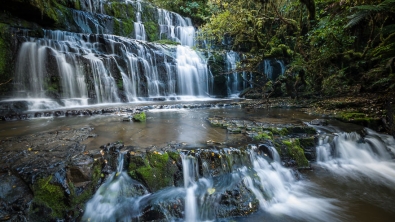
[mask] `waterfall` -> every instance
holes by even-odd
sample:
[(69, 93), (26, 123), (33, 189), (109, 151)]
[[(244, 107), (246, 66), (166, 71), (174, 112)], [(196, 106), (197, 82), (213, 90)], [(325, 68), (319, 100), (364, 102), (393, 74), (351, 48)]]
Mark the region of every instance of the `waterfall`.
[[(41, 39), (23, 36), (18, 37), (21, 42), (16, 64), (16, 71), (14, 81), (14, 95), (19, 98), (31, 101), (36, 100), (41, 102), (38, 106), (35, 102), (29, 109), (69, 106), (85, 106), (89, 104), (128, 102), (157, 98), (172, 99), (189, 99), (208, 97), (212, 91), (213, 78), (202, 55), (190, 47), (194, 45), (195, 30), (190, 20), (172, 12), (157, 8), (161, 37), (170, 39), (182, 43), (178, 47), (145, 42), (146, 36), (142, 19), (142, 1), (127, 1), (123, 3), (136, 5), (135, 30), (136, 40), (102, 33), (109, 32), (102, 25), (112, 20), (100, 18), (107, 16), (96, 13), (102, 11), (103, 2), (87, 0), (81, 2), (90, 12), (73, 10), (73, 18), (80, 33), (74, 33), (63, 31), (44, 30), (44, 35)], [(49, 101), (56, 105), (48, 105)]]
[(226, 71), (228, 72), (234, 71), (231, 73), (232, 74), (227, 74), (227, 87), (228, 95), (233, 96), (231, 95), (236, 94), (239, 92), (238, 88), (239, 80), (239, 74), (238, 72), (234, 72), (235, 69), (236, 71), (237, 66), (237, 62), (241, 61), (237, 53), (233, 51), (230, 51), (226, 53)]
[(286, 70), (286, 68), (284, 62), (281, 60), (276, 60), (278, 59), (274, 60), (280, 65), (281, 71), (280, 75), (284, 75), (284, 74)]
[(190, 46), (190, 47), (194, 46), (195, 42), (195, 29), (192, 24), (191, 20), (188, 18), (184, 18), (178, 14), (162, 9), (158, 8), (158, 12), (159, 16), (158, 24), (160, 25), (160, 38), (169, 39), (181, 43), (181, 45)]
[(182, 96), (196, 96), (205, 97), (209, 96), (210, 90), (210, 83), (211, 77), (209, 72), (207, 66), (206, 62), (202, 60), (198, 53), (187, 46), (177, 46), (177, 61), (178, 77), (177, 81), (178, 87), (178, 94)]
[(366, 136), (362, 136), (356, 132), (348, 133), (337, 133), (332, 141), (328, 136), (323, 136), (320, 138), (320, 142), (316, 149), (317, 151), (317, 163), (331, 172), (342, 176), (357, 179), (364, 177), (370, 178), (375, 183), (385, 184), (390, 187), (395, 186), (395, 164), (391, 158), (395, 153), (395, 140), (391, 136), (377, 133), (369, 129), (365, 129)]
[(227, 92), (228, 96), (233, 97), (238, 97), (238, 94), (246, 88), (248, 87), (252, 87), (253, 86), (246, 81), (252, 81), (253, 75), (249, 72), (244, 71), (240, 72), (235, 72), (235, 71), (238, 67), (237, 68), (237, 63), (239, 63), (241, 59), (238, 53), (233, 51), (228, 51), (225, 56), (226, 68), (226, 76)]
[(268, 79), (272, 79), (273, 77), (273, 69), (271, 64), (271, 60), (265, 59), (264, 62), (264, 72), (266, 76)]
[(135, 23), (134, 21), (135, 37), (137, 40), (141, 40), (145, 41), (146, 39), (145, 27), (144, 26), (142, 23), (141, 18), (142, 9), (141, 4), (141, 0), (138, 0), (137, 3), (136, 21)]
[[(91, 103), (131, 102), (143, 97), (176, 97), (180, 96), (195, 97), (206, 97), (210, 94), (211, 78), (206, 63), (197, 52), (186, 46), (168, 47), (157, 44), (151, 44), (113, 35), (92, 35), (46, 30), (44, 38), (36, 39), (30, 39), (22, 43), (17, 62), (15, 92), (16, 97), (35, 98), (45, 99), (54, 94), (71, 106), (88, 104), (88, 97)], [(77, 101), (74, 105), (71, 101)]]

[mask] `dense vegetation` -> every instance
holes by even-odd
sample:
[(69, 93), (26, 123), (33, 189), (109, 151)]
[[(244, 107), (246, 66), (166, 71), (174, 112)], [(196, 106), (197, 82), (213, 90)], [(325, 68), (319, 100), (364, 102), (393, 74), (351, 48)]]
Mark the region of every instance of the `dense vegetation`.
[(395, 89), (395, 0), (301, 0), (297, 1), (285, 0), (212, 0), (189, 1), (183, 0), (152, 0), (154, 4), (175, 11), (192, 18), (196, 24), (200, 24), (200, 31), (204, 33), (203, 38), (210, 40), (211, 46), (244, 53), (245, 58), (240, 65), (240, 69), (255, 71), (262, 60), (268, 58), (280, 58), (287, 62), (288, 68), (285, 77), (276, 82), (278, 86), (288, 81), (288, 95), (297, 96), (302, 93), (312, 95), (312, 94), (329, 95), (353, 92), (389, 92)]

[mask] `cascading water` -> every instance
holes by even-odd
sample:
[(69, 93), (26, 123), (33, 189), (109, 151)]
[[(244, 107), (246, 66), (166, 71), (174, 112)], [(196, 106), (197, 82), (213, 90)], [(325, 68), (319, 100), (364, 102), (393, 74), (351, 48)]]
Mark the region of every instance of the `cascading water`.
[[(148, 98), (164, 97), (169, 98), (188, 98), (205, 97), (210, 96), (212, 77), (202, 56), (190, 48), (194, 43), (194, 28), (189, 20), (182, 17), (178, 14), (158, 9), (161, 30), (169, 30), (162, 34), (183, 44), (183, 46), (171, 47), (139, 41), (113, 35), (99, 34), (80, 34), (68, 32), (44, 30), (44, 38), (36, 38), (20, 37), (22, 42), (16, 66), (15, 89), (15, 97), (21, 99), (26, 98), (30, 101), (37, 100), (40, 104), (33, 102), (29, 109), (59, 108), (63, 106), (85, 106), (89, 104), (123, 102), (130, 102)], [(96, 21), (97, 14), (74, 10), (73, 17), (82, 33), (99, 33), (106, 32)], [(137, 4), (136, 23), (136, 39), (145, 40), (145, 31), (141, 20), (142, 4), (137, 0)], [(92, 11), (97, 12), (101, 4), (92, 6)]]
[(348, 133), (342, 132), (335, 135), (333, 139), (326, 135), (321, 136), (319, 146), (317, 146), (317, 164), (327, 169), (331, 172), (342, 176), (356, 179), (365, 178), (371, 179), (375, 183), (384, 184), (392, 188), (395, 184), (395, 162), (390, 158), (395, 156), (395, 140), (392, 136), (377, 133), (372, 130), (366, 128), (365, 131), (366, 135), (362, 136), (356, 132)]
[(137, 40), (141, 40), (145, 41), (146, 39), (146, 34), (144, 25), (142, 23), (141, 18), (142, 8), (141, 4), (141, 0), (137, 0), (137, 7), (136, 18), (136, 22), (134, 22), (135, 36), (135, 37)]
[[(249, 85), (247, 81), (251, 81), (252, 75), (249, 73), (245, 71), (241, 72), (235, 72), (237, 65), (240, 61), (240, 57), (239, 54), (233, 51), (230, 51), (226, 53), (226, 63), (227, 81), (227, 90), (228, 96), (233, 97), (237, 97), (240, 92), (246, 88), (251, 86)], [(228, 73), (231, 72), (231, 74)]]
[(81, 221), (130, 221), (133, 215), (139, 215), (141, 208), (141, 200), (149, 195), (147, 190), (141, 184), (136, 181), (131, 179), (127, 173), (123, 169), (124, 154), (120, 152), (118, 159), (117, 171), (111, 174), (103, 185), (98, 190), (90, 201), (86, 204), (86, 208)]
[(181, 45), (189, 46), (191, 47), (195, 45), (195, 29), (192, 24), (191, 20), (188, 18), (184, 18), (178, 14), (162, 9), (158, 9), (159, 19), (158, 23), (160, 26), (160, 38), (169, 39), (181, 43)]
[[(131, 196), (128, 192), (127, 184), (132, 184), (136, 187), (138, 183), (126, 178), (126, 172), (121, 172), (120, 168), (117, 173), (112, 174), (88, 203), (83, 219), (85, 221), (116, 221), (144, 217), (144, 209), (160, 209), (167, 220), (200, 221), (212, 221), (237, 212), (233, 207), (247, 210), (251, 210), (258, 206), (260, 210), (279, 220), (292, 218), (305, 221), (337, 221), (336, 213), (340, 211), (334, 204), (333, 200), (312, 196), (315, 187), (304, 181), (297, 181), (292, 171), (281, 166), (278, 154), (274, 147), (270, 148), (275, 162), (260, 153), (257, 146), (250, 146), (246, 159), (240, 158), (241, 152), (235, 149), (227, 149), (222, 152), (213, 155), (221, 155), (217, 169), (212, 168), (212, 160), (199, 158), (205, 153), (197, 154), (188, 151), (180, 153), (182, 164), (182, 170), (184, 183), (183, 187), (169, 187), (150, 194), (145, 191), (139, 195), (135, 193)], [(231, 200), (225, 200), (229, 197), (243, 200), (234, 207)], [(181, 213), (177, 211), (179, 205), (183, 208)], [(309, 188), (309, 194), (305, 194), (305, 188)], [(235, 193), (228, 197), (229, 192)]]
[(186, 96), (190, 97), (193, 96), (206, 97), (210, 95), (210, 88), (211, 76), (208, 70), (206, 62), (202, 60), (198, 53), (187, 46), (177, 46), (177, 66), (178, 76), (177, 80), (178, 90), (178, 94), (182, 96)]
[(264, 68), (265, 74), (268, 79), (272, 79), (273, 77), (273, 69), (271, 64), (271, 60), (265, 59), (264, 62)]

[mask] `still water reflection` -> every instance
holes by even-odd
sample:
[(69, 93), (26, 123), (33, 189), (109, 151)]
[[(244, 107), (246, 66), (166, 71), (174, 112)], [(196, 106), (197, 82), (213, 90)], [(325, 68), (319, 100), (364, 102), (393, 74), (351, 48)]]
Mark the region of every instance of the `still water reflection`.
[(143, 148), (151, 146), (163, 146), (172, 142), (181, 143), (185, 143), (189, 146), (200, 146), (210, 140), (216, 142), (226, 142), (231, 143), (239, 139), (240, 135), (234, 134), (227, 134), (225, 129), (210, 126), (206, 118), (215, 116), (271, 123), (301, 123), (315, 118), (314, 116), (308, 115), (298, 110), (284, 109), (253, 109), (231, 108), (218, 108), (202, 109), (199, 108), (195, 109), (153, 109), (146, 112), (147, 118), (146, 122), (122, 122), (124, 116), (115, 114), (104, 115), (69, 117), (43, 118), (33, 119), (25, 121), (5, 122), (0, 122), (0, 138), (23, 135), (49, 130), (60, 130), (66, 128), (72, 128), (88, 126), (95, 128), (93, 132), (99, 136), (88, 141), (88, 148), (93, 149), (98, 148), (104, 144), (117, 141), (122, 141), (126, 145), (138, 146)]

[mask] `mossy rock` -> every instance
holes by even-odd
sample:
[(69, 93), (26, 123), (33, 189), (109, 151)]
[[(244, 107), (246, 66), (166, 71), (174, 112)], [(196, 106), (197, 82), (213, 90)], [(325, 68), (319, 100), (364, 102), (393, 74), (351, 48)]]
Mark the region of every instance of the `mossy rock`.
[(376, 128), (381, 124), (381, 120), (378, 118), (370, 117), (368, 114), (356, 112), (340, 112), (335, 118), (341, 121), (345, 122), (352, 123), (363, 126), (371, 128)]
[(304, 150), (307, 149), (314, 147), (315, 147), (316, 143), (315, 142), (315, 137), (307, 137), (305, 138), (299, 138), (299, 141), (300, 145)]
[(33, 189), (34, 197), (33, 202), (35, 207), (33, 207), (32, 211), (45, 211), (50, 212), (49, 218), (64, 218), (66, 210), (70, 207), (66, 204), (67, 200), (64, 189), (59, 185), (52, 183), (52, 176), (48, 176), (48, 177), (40, 179), (33, 185)]
[(154, 43), (169, 45), (180, 45), (180, 43), (178, 42), (166, 39), (162, 39), (160, 40), (156, 40)]
[(280, 128), (276, 127), (265, 128), (265, 126), (262, 130), (268, 131), (272, 132), (273, 135), (277, 135), (284, 136), (289, 134), (289, 130), (285, 127)]
[(141, 156), (131, 159), (129, 165), (129, 173), (132, 178), (137, 180), (145, 184), (150, 191), (153, 192), (169, 186), (174, 186), (175, 182), (173, 177), (178, 170), (176, 163), (176, 161), (172, 158), (176, 158), (173, 152), (171, 155), (172, 157), (171, 159), (169, 153), (166, 152), (162, 154), (156, 151), (148, 152), (145, 156)]
[(258, 135), (257, 135), (253, 137), (255, 141), (256, 140), (268, 140), (272, 141), (273, 139), (273, 133), (270, 131), (266, 131), (262, 132), (259, 132)]
[(91, 182), (83, 189), (75, 187), (73, 183), (69, 181), (65, 187), (57, 182), (53, 175), (39, 179), (32, 185), (32, 188), (34, 195), (32, 206), (29, 212), (29, 217), (34, 221), (54, 221), (58, 219), (66, 218), (68, 216), (75, 218), (79, 217), (81, 213), (80, 209), (84, 208), (84, 204), (91, 198), (102, 180), (101, 172), (102, 170), (102, 161), (97, 160), (93, 163), (92, 168)]
[(134, 120), (132, 121), (138, 122), (142, 122), (146, 121), (146, 116), (145, 112), (140, 112), (142, 113), (135, 114), (132, 119)]
[(300, 139), (291, 138), (287, 140), (283, 140), (282, 143), (287, 147), (288, 153), (289, 156), (296, 161), (298, 167), (307, 167), (309, 164), (307, 159), (305, 156), (304, 151), (301, 146), (299, 140)]

